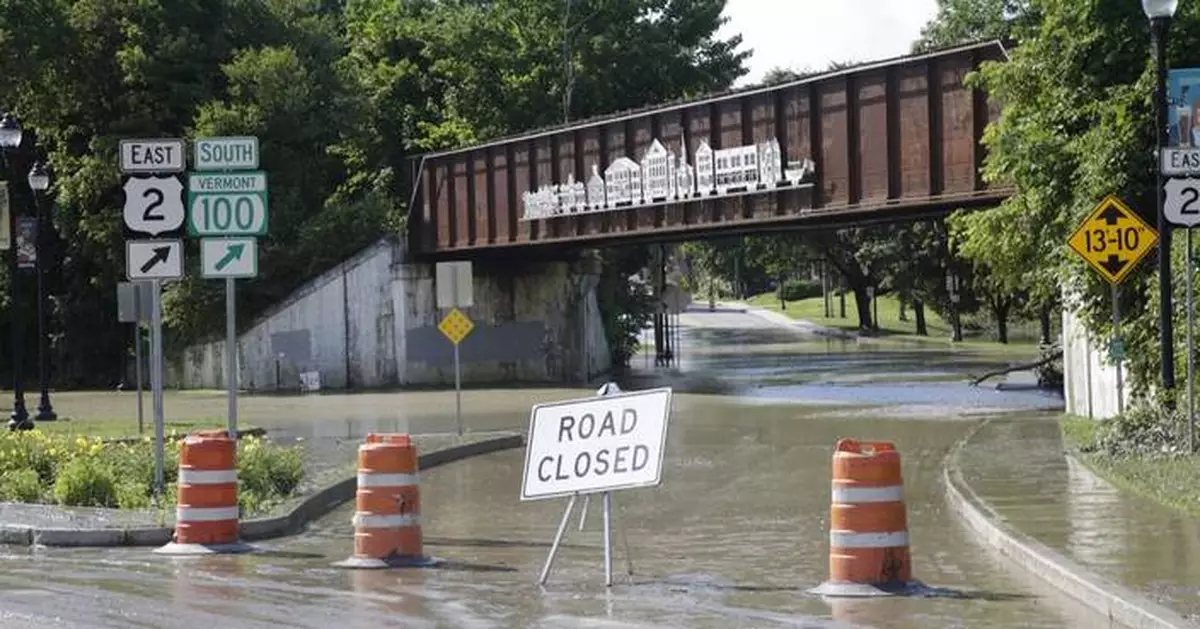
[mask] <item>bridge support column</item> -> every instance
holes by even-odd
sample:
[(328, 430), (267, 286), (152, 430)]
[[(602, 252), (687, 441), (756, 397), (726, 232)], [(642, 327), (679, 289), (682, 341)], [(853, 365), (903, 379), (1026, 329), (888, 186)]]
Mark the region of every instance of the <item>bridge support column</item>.
[[(475, 326), (460, 345), (461, 376), (464, 383), (546, 382), (575, 383), (606, 372), (611, 366), (611, 357), (598, 304), (599, 261), (592, 255), (569, 261), (499, 259), (476, 260), (473, 265), (473, 306), (461, 309)], [(454, 385), (453, 347), (436, 327), (447, 311), (437, 309), (435, 279), (432, 264), (402, 263), (393, 268), (393, 299), (395, 316), (397, 373), (401, 384), (424, 385), (431, 384)]]

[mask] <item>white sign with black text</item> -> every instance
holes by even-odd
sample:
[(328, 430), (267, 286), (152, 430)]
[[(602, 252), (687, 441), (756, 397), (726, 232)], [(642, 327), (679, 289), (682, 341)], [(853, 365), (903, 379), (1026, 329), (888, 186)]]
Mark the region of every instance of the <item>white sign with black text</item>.
[(1194, 227), (1200, 224), (1200, 178), (1171, 178), (1165, 183), (1164, 216), (1171, 224), (1187, 227)]
[(183, 139), (173, 138), (158, 138), (154, 139), (124, 139), (119, 142), (120, 154), (120, 170), (124, 173), (147, 173), (182, 172), (185, 168), (185, 144)]
[(172, 175), (162, 176), (129, 177), (124, 184), (125, 201), (123, 209), (124, 223), (132, 230), (149, 234), (154, 236), (179, 229), (183, 224), (186, 214), (183, 199), (183, 185), (178, 177)]
[(660, 484), (672, 393), (670, 387), (630, 393), (542, 404), (532, 408), (521, 494), (521, 500), (545, 499), (578, 493), (586, 494)]

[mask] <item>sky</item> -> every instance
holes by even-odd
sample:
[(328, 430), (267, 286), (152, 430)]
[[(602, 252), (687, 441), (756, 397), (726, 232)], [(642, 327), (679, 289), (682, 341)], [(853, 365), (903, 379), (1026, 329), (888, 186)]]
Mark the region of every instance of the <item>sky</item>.
[(720, 32), (726, 36), (740, 32), (743, 37), (742, 50), (753, 49), (753, 55), (748, 61), (749, 74), (738, 80), (737, 86), (760, 81), (767, 71), (775, 67), (818, 70), (825, 68), (831, 62), (865, 62), (907, 54), (922, 28), (936, 13), (937, 0), (728, 0), (724, 14), (731, 19)]

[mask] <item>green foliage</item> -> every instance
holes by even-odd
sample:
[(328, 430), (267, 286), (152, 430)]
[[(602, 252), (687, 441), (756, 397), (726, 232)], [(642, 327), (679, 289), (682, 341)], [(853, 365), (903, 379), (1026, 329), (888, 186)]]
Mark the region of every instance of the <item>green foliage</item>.
[(641, 332), (649, 323), (654, 309), (652, 288), (649, 284), (637, 280), (633, 277), (651, 262), (650, 250), (642, 245), (607, 249), (601, 252), (601, 275), (597, 290), (598, 305), (603, 319), (606, 340), (609, 344), (611, 361), (614, 366), (627, 366), (630, 358), (638, 351)]
[(89, 458), (78, 458), (68, 462), (59, 470), (53, 486), (53, 494), (56, 502), (63, 505), (104, 507), (115, 507), (117, 503), (117, 483), (111, 469), (100, 461)]
[[(25, 149), (14, 155), (10, 174), (14, 206), (21, 212), (32, 206), (24, 175), (34, 158), (46, 158), (54, 173), (50, 195), (56, 232), (40, 256), (48, 263), (54, 376), (62, 386), (110, 386), (124, 376), (119, 361), (130, 353), (127, 329), (114, 318), (116, 283), (125, 279), (117, 143), (122, 138), (246, 133), (260, 137), (262, 168), (271, 175), (270, 234), (261, 240), (259, 278), (238, 283), (241, 325), (312, 277), (384, 235), (398, 235), (405, 223), (407, 157), (416, 152), (450, 147), (544, 125), (727, 89), (745, 71), (740, 37), (718, 38), (725, 0), (642, 0), (616, 3), (591, 0), (500, 0), (492, 2), (417, 0), (271, 0), (0, 0), (0, 44), (13, 53), (0, 60), (0, 89), (28, 132)], [(211, 335), (221, 320), (220, 283), (198, 279), (193, 276), (167, 286), (163, 307), (169, 351)], [(0, 303), (5, 324), (16, 316), (32, 331), (34, 312), (26, 290), (16, 304)], [(609, 325), (618, 340), (641, 314)], [(637, 302), (635, 295), (610, 297), (607, 309), (614, 314), (620, 300)], [(7, 271), (0, 268), (0, 294), (7, 295)], [(23, 349), (34, 356), (34, 335), (29, 334)], [(194, 241), (187, 262), (198, 264)]]
[[(93, 438), (46, 434), (40, 430), (0, 434), (0, 500), (35, 502), (50, 499), (61, 505), (130, 508), (146, 508), (152, 504), (155, 464), (151, 440), (147, 438), (131, 443), (106, 442)], [(243, 437), (239, 442), (239, 500), (246, 514), (260, 513), (281, 502), (293, 494), (304, 473), (302, 456), (299, 447), (282, 447), (270, 444), (257, 437)], [(176, 491), (180, 438), (168, 440), (164, 458), (164, 478), (168, 502), (173, 504)]]
[(789, 279), (783, 283), (782, 296), (784, 300), (789, 301), (801, 300), (821, 296), (823, 291), (820, 282), (811, 280), (801, 279)]
[(0, 475), (0, 501), (13, 502), (36, 502), (42, 498), (43, 489), (37, 472), (29, 469), (22, 470), (10, 470)]

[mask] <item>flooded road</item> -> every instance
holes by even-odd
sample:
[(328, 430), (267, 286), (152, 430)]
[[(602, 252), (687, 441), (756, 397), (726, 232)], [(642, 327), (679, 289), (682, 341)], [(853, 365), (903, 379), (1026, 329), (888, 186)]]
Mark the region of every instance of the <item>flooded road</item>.
[[(427, 551), (448, 563), (433, 570), (343, 571), (329, 566), (352, 553), (351, 504), (318, 522), (303, 536), (261, 543), (262, 551), (250, 555), (179, 559), (155, 556), (146, 549), (2, 549), (0, 568), (0, 626), (35, 627), (550, 627), (636, 628), (863, 627), (891, 628), (1108, 627), (1107, 620), (1088, 613), (972, 540), (945, 504), (940, 472), (944, 455), (981, 415), (1003, 411), (1022, 413), (1061, 406), (1061, 399), (1038, 392), (969, 388), (961, 379), (1004, 361), (942, 350), (911, 351), (799, 335), (744, 314), (695, 312), (685, 318), (682, 374), (635, 374), (625, 388), (670, 382), (676, 387), (662, 487), (617, 493), (614, 570), (617, 585), (604, 588), (599, 504), (593, 505), (581, 534), (575, 518), (546, 588), (535, 585), (566, 501), (518, 502), (523, 452), (504, 452), (432, 470), (422, 476), (423, 524)], [(829, 601), (805, 593), (828, 577), (829, 456), (841, 437), (895, 441), (903, 459), (914, 577), (947, 593), (943, 597)], [(393, 395), (404, 416), (370, 415), (331, 422), (278, 424), (315, 442), (329, 441), (371, 424), (375, 430), (405, 423), (414, 431), (442, 429), (451, 394), (405, 394)], [(500, 391), (491, 412), (472, 411), (475, 429), (525, 428), (531, 403), (579, 396), (577, 392), (527, 389)], [(434, 396), (436, 403), (425, 413), (413, 400)], [(487, 392), (473, 391), (480, 408)]]

